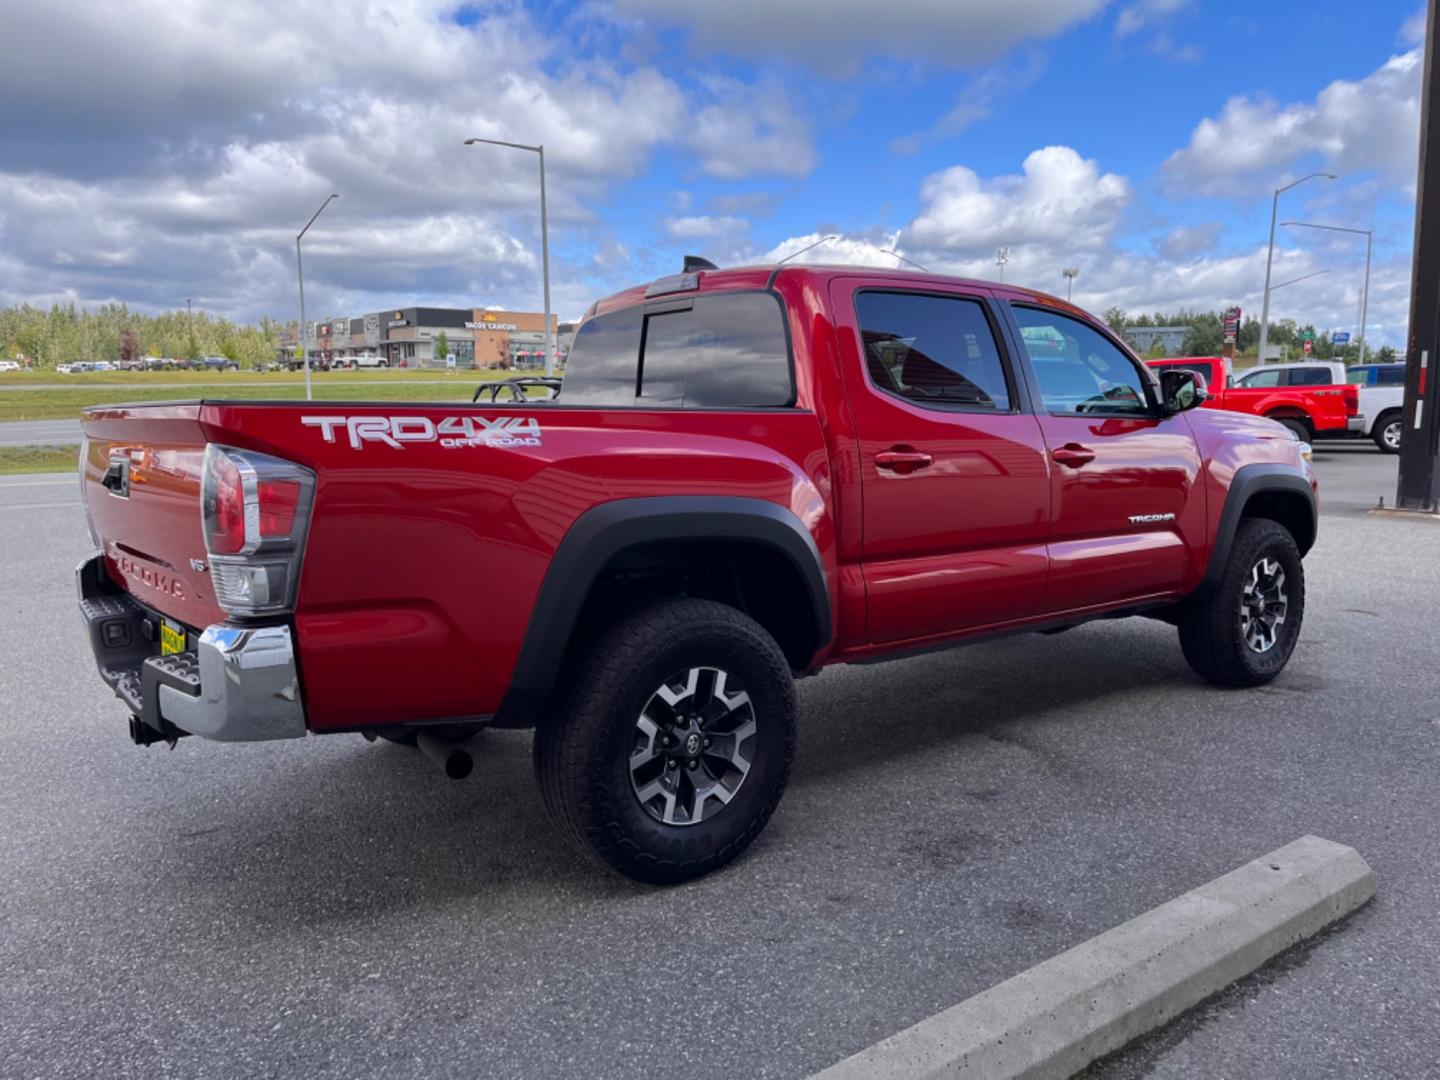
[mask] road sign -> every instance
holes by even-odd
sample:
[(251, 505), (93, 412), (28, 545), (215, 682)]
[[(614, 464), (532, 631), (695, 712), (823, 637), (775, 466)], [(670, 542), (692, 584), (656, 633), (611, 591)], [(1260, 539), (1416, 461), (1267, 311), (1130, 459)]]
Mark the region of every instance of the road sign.
[(1309, 355), (1312, 351), (1313, 339), (1306, 337), (1303, 342), (1303, 346), (1305, 354)]
[(1350, 341), (1350, 336), (1349, 332), (1335, 332), (1332, 337), (1332, 342), (1336, 345), (1347, 345)]
[(446, 367), (452, 369), (456, 367), (457, 360), (456, 355), (452, 353), (448, 353), (446, 356)]

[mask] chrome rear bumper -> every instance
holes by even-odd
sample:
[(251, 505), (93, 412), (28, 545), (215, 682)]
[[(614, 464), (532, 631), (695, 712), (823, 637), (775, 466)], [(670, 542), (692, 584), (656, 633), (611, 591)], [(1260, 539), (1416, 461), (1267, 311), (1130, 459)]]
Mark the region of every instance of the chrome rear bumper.
[(236, 626), (226, 623), (211, 625), (201, 633), (192, 650), (168, 656), (157, 655), (156, 616), (114, 585), (104, 570), (103, 556), (96, 554), (76, 568), (80, 605), (101, 677), (127, 706), (145, 730), (135, 728), (137, 741), (154, 741), (191, 734), (219, 741), (256, 741), (300, 737), (307, 734), (289, 625)]

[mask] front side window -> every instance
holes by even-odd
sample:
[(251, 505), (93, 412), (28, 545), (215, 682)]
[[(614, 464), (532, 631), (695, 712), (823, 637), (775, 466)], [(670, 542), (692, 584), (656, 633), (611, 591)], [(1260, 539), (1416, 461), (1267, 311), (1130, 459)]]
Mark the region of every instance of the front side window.
[(1351, 368), (1347, 373), (1347, 382), (1352, 385), (1374, 385), (1376, 371), (1372, 368)]
[(1134, 415), (1150, 413), (1144, 378), (1134, 362), (1113, 342), (1082, 321), (1046, 309), (1014, 306), (1013, 310), (1023, 342), (1035, 371), (1044, 405), (1049, 412), (1109, 415)]
[(931, 408), (989, 411), (1009, 411), (1010, 395), (998, 346), (982, 304), (976, 300), (935, 295), (868, 291), (856, 295), (856, 306), (869, 379), (877, 389)]

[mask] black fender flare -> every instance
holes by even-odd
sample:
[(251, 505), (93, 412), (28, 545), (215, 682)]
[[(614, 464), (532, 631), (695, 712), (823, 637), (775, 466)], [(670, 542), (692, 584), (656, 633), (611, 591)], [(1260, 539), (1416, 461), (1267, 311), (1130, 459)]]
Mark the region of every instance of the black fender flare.
[(1302, 556), (1312, 547), (1318, 524), (1315, 493), (1309, 479), (1299, 467), (1278, 463), (1258, 463), (1240, 467), (1232, 479), (1218, 523), (1214, 544), (1205, 575), (1205, 584), (1210, 585), (1217, 583), (1223, 575), (1246, 503), (1255, 495), (1271, 491), (1302, 496), (1310, 512), (1310, 535), (1308, 543), (1304, 538), (1296, 537)]
[(832, 619), (827, 579), (820, 553), (811, 533), (790, 509), (761, 499), (721, 496), (661, 496), (614, 500), (591, 508), (575, 520), (558, 546), (537, 595), (505, 697), (498, 712), (495, 726), (524, 727), (535, 724), (552, 690), (579, 616), (598, 573), (611, 558), (628, 548), (652, 542), (674, 540), (733, 540), (762, 543), (780, 552), (795, 566), (805, 584), (818, 648), (831, 641)]

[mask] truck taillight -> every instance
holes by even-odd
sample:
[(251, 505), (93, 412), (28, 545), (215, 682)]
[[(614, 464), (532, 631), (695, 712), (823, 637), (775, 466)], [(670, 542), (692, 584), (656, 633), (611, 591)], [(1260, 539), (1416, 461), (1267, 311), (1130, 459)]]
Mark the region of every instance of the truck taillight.
[(246, 617), (289, 613), (293, 607), (315, 485), (314, 473), (300, 465), (272, 456), (210, 444), (206, 449), (201, 498), (202, 518), (211, 576), (218, 605), (231, 615)]
[(1342, 394), (1345, 404), (1347, 417), (1354, 417), (1359, 415), (1359, 387), (1353, 384), (1347, 384), (1342, 387)]

